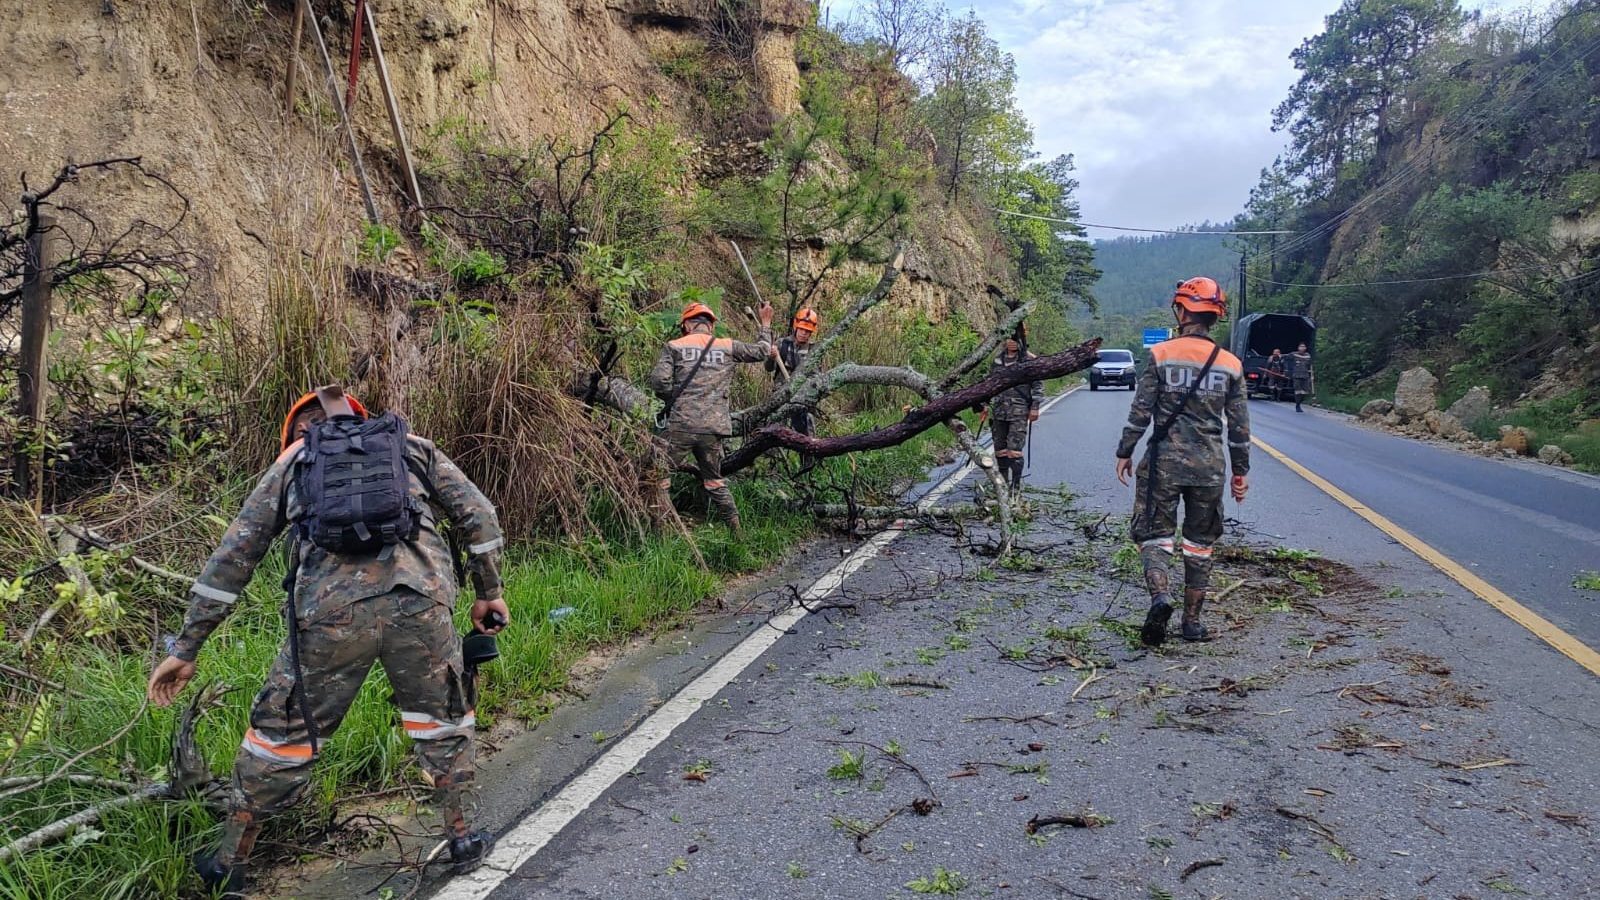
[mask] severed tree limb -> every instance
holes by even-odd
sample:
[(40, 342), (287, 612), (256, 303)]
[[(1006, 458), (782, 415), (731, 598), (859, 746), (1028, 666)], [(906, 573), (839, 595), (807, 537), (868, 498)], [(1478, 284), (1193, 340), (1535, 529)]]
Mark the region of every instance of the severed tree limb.
[(788, 449), (823, 458), (897, 445), (935, 426), (955, 418), (957, 414), (1018, 384), (1054, 378), (1080, 371), (1093, 364), (1101, 341), (1097, 337), (1073, 348), (1008, 367), (966, 387), (941, 396), (908, 412), (900, 422), (865, 433), (828, 438), (809, 437), (779, 424), (768, 425), (749, 435), (744, 444), (724, 460), (723, 473), (732, 474), (750, 466), (766, 451), (778, 448)]
[(94, 804), (72, 815), (44, 826), (0, 848), (0, 862), (66, 836), (79, 827), (93, 823), (108, 811), (143, 800), (166, 796), (169, 787), (164, 783), (155, 783), (147, 786), (137, 791)]

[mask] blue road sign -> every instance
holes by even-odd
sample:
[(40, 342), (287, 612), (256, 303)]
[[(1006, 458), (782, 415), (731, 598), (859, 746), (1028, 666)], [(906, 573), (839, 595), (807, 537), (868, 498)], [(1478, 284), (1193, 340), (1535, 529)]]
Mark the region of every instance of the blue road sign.
[(1171, 337), (1169, 328), (1147, 328), (1143, 330), (1143, 347), (1148, 348), (1165, 341)]

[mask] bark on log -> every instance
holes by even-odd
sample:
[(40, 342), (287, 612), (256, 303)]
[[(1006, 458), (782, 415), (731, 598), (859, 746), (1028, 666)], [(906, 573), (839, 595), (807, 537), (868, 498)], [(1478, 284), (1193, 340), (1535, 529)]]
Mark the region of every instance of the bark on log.
[(724, 458), (723, 474), (732, 474), (750, 466), (769, 449), (784, 448), (823, 458), (898, 445), (1015, 385), (1061, 377), (1087, 368), (1094, 363), (1101, 341), (1095, 338), (1068, 350), (1005, 368), (973, 384), (910, 410), (901, 421), (887, 427), (859, 434), (827, 438), (808, 437), (782, 425), (768, 425), (751, 434), (740, 448)]

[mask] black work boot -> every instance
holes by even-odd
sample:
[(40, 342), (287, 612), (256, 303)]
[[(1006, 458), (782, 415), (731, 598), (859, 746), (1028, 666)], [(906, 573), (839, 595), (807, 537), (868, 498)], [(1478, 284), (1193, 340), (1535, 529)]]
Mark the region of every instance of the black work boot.
[(215, 851), (199, 851), (192, 858), (193, 868), (201, 880), (207, 892), (213, 895), (230, 896), (241, 896), (246, 882), (246, 866), (242, 863), (236, 863), (230, 866), (219, 861)]
[(1153, 599), (1140, 634), (1141, 640), (1146, 646), (1159, 647), (1165, 642), (1168, 624), (1173, 611), (1169, 594), (1162, 593), (1156, 595)]
[(1184, 608), (1181, 625), (1181, 634), (1184, 640), (1193, 642), (1209, 640), (1210, 635), (1209, 630), (1199, 621), (1204, 605), (1207, 593), (1205, 589), (1185, 589)]
[(494, 836), (482, 831), (473, 831), (461, 836), (449, 838), (449, 852), (454, 865), (453, 874), (460, 875), (468, 873), (478, 868), (488, 856), (495, 842)]

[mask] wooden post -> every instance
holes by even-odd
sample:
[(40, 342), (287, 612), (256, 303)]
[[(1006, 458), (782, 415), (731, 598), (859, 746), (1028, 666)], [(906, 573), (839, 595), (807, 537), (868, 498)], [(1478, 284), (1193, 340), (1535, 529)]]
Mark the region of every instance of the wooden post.
[(325, 68), (325, 73), (330, 99), (340, 118), (346, 138), (347, 147), (362, 195), (369, 221), (377, 225), (381, 220), (371, 189), (370, 183), (356, 141), (351, 120), (345, 109), (339, 89), (337, 78), (321, 28), (309, 0), (298, 0), (304, 11), (304, 18), (310, 23), (312, 33)]
[(347, 84), (344, 102), (347, 111), (353, 111), (360, 67), (363, 31), (366, 18), (364, 14), (365, 6), (364, 0), (356, 0), (355, 14), (352, 19), (350, 52), (347, 79)]
[(298, 51), (302, 41), (305, 7), (297, 3), (293, 15), (292, 38), (287, 59), (287, 65), (285, 95), (285, 116), (292, 115), (294, 110), (295, 90), (299, 62)]
[(374, 11), (374, 0), (365, 0), (363, 7), (368, 32), (370, 36), (373, 62), (377, 72), (383, 97), (394, 136), (403, 179), (403, 187), (416, 208), (420, 209), (423, 205), (414, 169), (414, 165), (406, 134), (401, 119), (398, 103), (393, 90), (381, 44)]
[(30, 209), (31, 226), (25, 250), (21, 311), (22, 316), (20, 358), (18, 377), (19, 413), (21, 428), (13, 470), (15, 483), (19, 496), (32, 498), (37, 513), (42, 496), (43, 479), (39, 446), (46, 399), (45, 354), (50, 328), (51, 312), (51, 277), (54, 219), (38, 216), (36, 209)]

